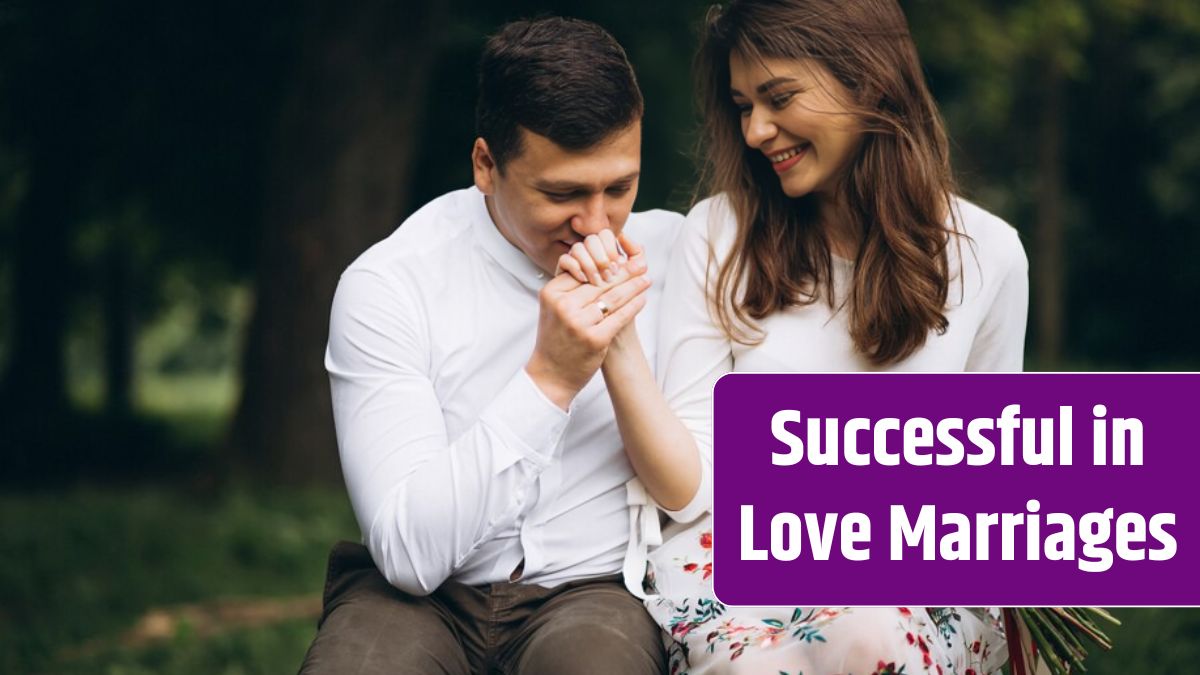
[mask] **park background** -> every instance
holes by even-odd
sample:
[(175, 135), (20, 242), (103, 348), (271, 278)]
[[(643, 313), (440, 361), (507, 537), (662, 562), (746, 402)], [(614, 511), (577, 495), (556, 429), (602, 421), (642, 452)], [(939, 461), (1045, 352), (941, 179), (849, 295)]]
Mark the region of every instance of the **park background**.
[[(589, 18), (609, 28), (628, 50), (646, 97), (642, 184), (636, 208), (687, 208), (692, 197), (696, 116), (689, 70), (705, 2), (488, 2), (237, 2), (0, 0), (0, 673), (294, 673), (314, 632), (327, 550), (336, 539), (358, 537), (340, 479), (323, 358), (329, 301), (342, 268), (429, 198), (469, 184), (476, 63), (483, 39), (505, 20), (550, 12)], [(1190, 0), (910, 0), (904, 3), (929, 79), (950, 128), (958, 173), (968, 196), (1017, 226), (1031, 258), (1032, 301), (1026, 365), (1029, 370), (1200, 370), (1200, 4)], [(1123, 609), (1114, 652), (1090, 660), (1092, 673), (1180, 673), (1200, 670), (1200, 609)]]

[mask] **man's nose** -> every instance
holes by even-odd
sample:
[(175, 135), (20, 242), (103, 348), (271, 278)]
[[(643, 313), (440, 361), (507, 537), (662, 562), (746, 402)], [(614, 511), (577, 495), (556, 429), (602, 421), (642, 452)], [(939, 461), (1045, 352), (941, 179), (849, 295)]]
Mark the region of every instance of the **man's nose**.
[(603, 193), (590, 196), (583, 204), (581, 211), (572, 221), (573, 227), (578, 234), (585, 237), (592, 234), (598, 234), (601, 230), (609, 229), (611, 225), (606, 211)]

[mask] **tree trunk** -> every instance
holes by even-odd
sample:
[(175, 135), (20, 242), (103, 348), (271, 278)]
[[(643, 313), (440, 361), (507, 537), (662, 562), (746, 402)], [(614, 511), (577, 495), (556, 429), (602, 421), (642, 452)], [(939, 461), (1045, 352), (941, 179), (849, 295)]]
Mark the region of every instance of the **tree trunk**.
[(328, 379), (323, 364), (330, 303), (340, 272), (362, 251), (396, 227), (407, 206), (408, 186), (433, 57), (435, 29), (431, 5), (372, 0), (348, 5), (317, 1), (308, 3), (297, 69), (282, 108), (265, 201), (263, 239), (260, 245), (256, 302), (242, 368), (244, 387), (228, 445), (240, 463), (273, 480), (290, 484), (341, 482), (332, 418)]
[(64, 337), (66, 329), (67, 302), (71, 276), (67, 240), (76, 210), (56, 187), (73, 187), (75, 178), (60, 173), (55, 161), (43, 161), (32, 167), (29, 190), (18, 211), (14, 252), (13, 315), (14, 335), (4, 385), (4, 407), (9, 413), (15, 408), (61, 414), (66, 408)]
[(0, 447), (11, 445), (5, 456), (7, 478), (19, 481), (40, 476), (64, 463), (74, 449), (62, 448), (63, 426), (68, 414), (65, 373), (65, 338), (72, 273), (68, 253), (68, 237), (76, 211), (69, 196), (77, 179), (70, 170), (57, 162), (53, 153), (48, 152), (31, 166), (29, 190), (18, 209), (13, 260), (12, 316), (13, 333), (7, 368), (0, 390), (0, 426), (5, 437)]
[(1064, 132), (1063, 112), (1064, 80), (1061, 69), (1050, 59), (1051, 63), (1043, 70), (1043, 103), (1039, 123), (1039, 137), (1037, 161), (1036, 252), (1034, 259), (1034, 278), (1037, 336), (1037, 360), (1042, 369), (1053, 369), (1061, 363), (1064, 338), (1064, 324), (1066, 261), (1064, 254), (1065, 226), (1063, 220), (1064, 185), (1062, 147)]
[(102, 305), (104, 312), (105, 411), (111, 419), (121, 421), (128, 420), (133, 415), (133, 369), (135, 330), (131, 260), (128, 251), (130, 243), (124, 233), (124, 224), (113, 224), (116, 232), (107, 245), (103, 263), (103, 294)]

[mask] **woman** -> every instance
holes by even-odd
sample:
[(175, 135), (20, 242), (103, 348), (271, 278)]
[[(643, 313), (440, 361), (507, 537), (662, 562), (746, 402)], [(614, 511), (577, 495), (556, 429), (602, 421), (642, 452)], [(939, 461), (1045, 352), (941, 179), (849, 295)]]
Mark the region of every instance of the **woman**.
[[(1013, 371), (1021, 369), (1028, 296), (1027, 261), (1014, 229), (956, 194), (945, 131), (924, 78), (903, 14), (894, 0), (738, 0), (710, 12), (698, 60), (705, 122), (705, 189), (718, 196), (699, 202), (690, 213), (667, 278), (660, 322), (660, 395), (631, 327), (613, 342), (603, 368), (631, 462), (641, 483), (630, 487), (634, 502), (641, 488), (683, 529), (650, 555), (654, 587), (646, 605), (670, 636), (672, 672), (711, 673), (980, 673), (996, 671), (1004, 661), (1003, 638), (993, 613), (962, 608), (726, 608), (716, 601), (711, 587), (711, 395), (716, 379), (730, 371)], [(605, 269), (622, 263), (612, 236), (584, 242), (560, 261), (560, 267), (580, 279), (602, 284)], [(653, 517), (635, 523), (635, 541), (655, 538)], [(636, 244), (622, 241), (629, 254), (637, 255)]]

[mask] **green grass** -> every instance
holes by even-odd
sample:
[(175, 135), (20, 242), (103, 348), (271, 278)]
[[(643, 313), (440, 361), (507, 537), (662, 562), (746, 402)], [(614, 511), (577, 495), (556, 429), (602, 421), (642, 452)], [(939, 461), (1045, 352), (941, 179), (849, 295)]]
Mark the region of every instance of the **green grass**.
[[(315, 630), (311, 619), (200, 639), (182, 628), (170, 643), (137, 650), (107, 649), (149, 609), (222, 598), (265, 598), (321, 593), (326, 554), (334, 540), (357, 538), (357, 529), (342, 490), (297, 492), (233, 490), (214, 498), (189, 497), (158, 489), (109, 490), (78, 489), (37, 495), (0, 496), (0, 598), (0, 672), (181, 673), (246, 673), (295, 671)], [(101, 645), (84, 659), (63, 659), (63, 653), (87, 643)]]
[(1111, 612), (1120, 619), (1123, 625), (1109, 629), (1108, 633), (1115, 646), (1111, 652), (1093, 652), (1087, 661), (1088, 675), (1177, 675), (1200, 673), (1200, 608), (1116, 608)]
[(98, 673), (114, 675), (271, 675), (296, 672), (314, 633), (314, 622), (306, 619), (289, 621), (266, 627), (237, 631), (202, 639), (183, 632), (169, 641), (140, 649), (114, 649), (97, 656), (64, 661), (56, 664), (54, 672), (61, 675), (94, 675)]

